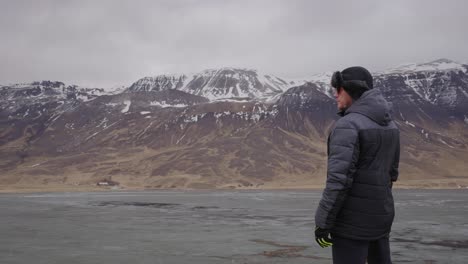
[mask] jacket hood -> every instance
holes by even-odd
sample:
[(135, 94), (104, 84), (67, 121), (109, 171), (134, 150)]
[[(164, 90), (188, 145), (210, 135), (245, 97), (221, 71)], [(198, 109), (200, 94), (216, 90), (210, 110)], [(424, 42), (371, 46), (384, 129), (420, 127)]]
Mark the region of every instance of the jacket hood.
[(387, 126), (392, 119), (391, 114), (391, 109), (392, 105), (383, 97), (381, 91), (377, 89), (372, 89), (367, 91), (347, 109), (341, 113), (342, 116), (346, 115), (350, 113), (358, 113), (364, 115), (368, 117), (380, 125)]

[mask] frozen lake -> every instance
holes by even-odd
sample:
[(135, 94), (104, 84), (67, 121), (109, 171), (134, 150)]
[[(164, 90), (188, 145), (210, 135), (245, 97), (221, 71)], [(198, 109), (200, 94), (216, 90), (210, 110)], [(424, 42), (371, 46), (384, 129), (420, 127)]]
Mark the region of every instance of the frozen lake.
[[(94, 263), (98, 264), (113, 263), (172, 263), (176, 264), (191, 263), (207, 264), (214, 263), (331, 263), (331, 249), (322, 249), (314, 242), (314, 215), (321, 191), (174, 191), (75, 193), (31, 194), (0, 194), (0, 264), (13, 264)], [(468, 263), (468, 190), (395, 190), (394, 194), (397, 212), (391, 236), (392, 256), (394, 263)]]

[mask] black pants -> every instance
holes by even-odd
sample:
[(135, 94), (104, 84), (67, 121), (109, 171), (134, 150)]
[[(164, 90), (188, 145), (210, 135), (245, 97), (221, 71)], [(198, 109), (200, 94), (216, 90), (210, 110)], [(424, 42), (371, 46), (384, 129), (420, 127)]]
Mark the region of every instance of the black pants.
[(367, 259), (367, 264), (391, 264), (390, 250), (389, 241), (389, 237), (385, 237), (375, 241), (366, 241), (354, 240), (333, 236), (333, 247), (332, 245), (333, 263), (336, 264), (365, 264)]

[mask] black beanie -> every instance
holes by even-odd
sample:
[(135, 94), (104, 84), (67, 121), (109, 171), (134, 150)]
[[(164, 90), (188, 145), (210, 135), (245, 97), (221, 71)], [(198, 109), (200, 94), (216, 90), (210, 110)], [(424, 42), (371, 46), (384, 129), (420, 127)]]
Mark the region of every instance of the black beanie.
[(350, 96), (355, 100), (359, 99), (364, 92), (373, 88), (373, 80), (372, 76), (368, 70), (363, 67), (355, 66), (344, 69), (341, 73), (343, 81), (343, 87)]

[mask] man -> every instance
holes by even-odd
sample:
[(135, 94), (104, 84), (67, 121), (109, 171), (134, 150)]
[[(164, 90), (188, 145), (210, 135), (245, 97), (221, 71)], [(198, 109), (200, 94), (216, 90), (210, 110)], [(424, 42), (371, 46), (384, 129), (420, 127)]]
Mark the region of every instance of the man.
[(394, 217), (394, 205), (392, 193), (392, 183), (397, 180), (400, 153), (399, 130), (391, 118), (389, 104), (378, 89), (373, 89), (373, 79), (369, 71), (362, 67), (351, 67), (342, 71), (333, 73), (331, 85), (336, 89), (335, 96), (341, 118), (336, 123), (328, 138), (328, 163), (326, 187), (324, 191), (315, 216), (316, 228), (315, 233), (317, 243), (323, 247), (332, 246), (333, 263), (364, 264), (367, 260), (369, 264), (377, 263), (382, 264), (391, 263), (389, 241), (389, 235)]

